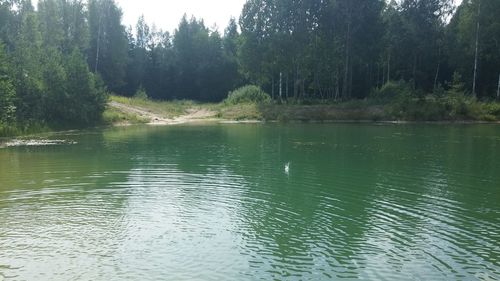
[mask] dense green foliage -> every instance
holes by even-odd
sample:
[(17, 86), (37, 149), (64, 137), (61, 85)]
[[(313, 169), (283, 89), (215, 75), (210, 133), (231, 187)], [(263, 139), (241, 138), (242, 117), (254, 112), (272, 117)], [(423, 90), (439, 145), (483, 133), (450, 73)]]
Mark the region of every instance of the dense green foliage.
[(458, 71), (465, 79), (467, 89), (472, 93), (476, 22), (480, 21), (478, 48), (479, 63), (477, 97), (490, 98), (495, 96), (500, 70), (500, 17), (500, 0), (482, 0), (480, 13), (478, 18), (478, 5), (480, 0), (464, 0), (455, 14), (452, 0), (414, 0), (390, 1), (376, 0), (370, 1), (348, 0), (322, 1), (252, 0), (246, 2), (241, 19), (241, 40), (240, 59), (243, 72), (250, 81), (258, 84), (268, 91), (301, 98), (365, 98), (372, 89), (377, 89), (392, 81), (406, 81), (412, 89), (429, 93), (442, 85), (446, 88), (454, 72)]
[(133, 33), (128, 29), (129, 49), (126, 84), (119, 93), (132, 96), (142, 87), (148, 96), (157, 99), (192, 99), (206, 101), (221, 101), (230, 90), (245, 84), (256, 85), (268, 92), (273, 99), (297, 101), (303, 100), (312, 101), (320, 99), (341, 100), (374, 97), (385, 102), (397, 103), (404, 96), (417, 100), (435, 93), (438, 100), (449, 94), (455, 71), (463, 77), (463, 86), (458, 90), (463, 97), (472, 96), (474, 50), (477, 20), (481, 23), (478, 45), (477, 99), (494, 99), (500, 63), (498, 58), (499, 38), (498, 0), (483, 0), (481, 14), (477, 14), (479, 0), (465, 0), (457, 9), (451, 0), (408, 0), (387, 2), (382, 0), (367, 1), (338, 0), (334, 1), (248, 0), (243, 8), (238, 28), (235, 20), (231, 20), (223, 36), (205, 27), (203, 21), (183, 18), (173, 35), (149, 27), (141, 16)]
[(0, 13), (4, 22), (0, 30), (1, 40), (6, 43), (0, 49), (0, 126), (4, 128), (13, 127), (22, 132), (34, 127), (43, 128), (41, 124), (58, 125), (88, 125), (100, 120), (107, 98), (104, 86), (99, 77), (90, 72), (86, 59), (88, 27), (85, 6), (79, 1), (39, 0), (37, 12), (29, 1), (0, 1)]
[(268, 103), (271, 101), (271, 97), (260, 88), (254, 85), (247, 85), (230, 92), (225, 102), (227, 104), (255, 103), (260, 104)]
[(239, 78), (236, 55), (237, 33), (236, 21), (232, 21), (226, 31), (226, 35), (223, 39), (218, 32), (209, 30), (202, 21), (195, 18), (188, 19), (184, 16), (173, 36), (168, 33), (148, 26), (142, 16), (135, 27), (136, 35), (131, 35), (131, 29), (127, 30), (129, 41), (129, 58), (126, 70), (126, 78), (127, 84), (118, 92), (128, 96), (134, 95), (141, 86), (149, 97), (156, 99), (191, 99), (205, 101), (220, 101), (226, 97), (227, 93), (235, 87)]
[(404, 81), (389, 81), (380, 87), (374, 89), (370, 97), (382, 101), (387, 102), (399, 97), (404, 96), (409, 96), (413, 95), (413, 91), (410, 85)]
[[(125, 79), (125, 69), (127, 62), (127, 39), (124, 28), (121, 22), (122, 13), (120, 9), (113, 0), (89, 0), (87, 7), (87, 19), (90, 41), (85, 47), (90, 68), (93, 71), (100, 74), (109, 90), (114, 91), (118, 91), (126, 84)], [(73, 0), (74, 2), (81, 3), (81, 0)], [(53, 1), (68, 2), (61, 0), (51, 0)]]
[[(500, 68), (500, 0), (465, 0), (456, 8), (451, 0), (403, 0), (399, 1), (365, 0), (247, 0), (239, 20), (231, 19), (223, 35), (205, 26), (203, 20), (184, 16), (173, 34), (148, 25), (142, 16), (133, 30), (122, 25), (122, 11), (113, 0), (40, 0), (35, 10), (30, 0), (0, 0), (0, 98), (0, 126), (62, 123), (87, 125), (99, 119), (106, 103), (106, 90), (129, 97), (136, 95), (144, 98), (213, 101), (223, 101), (229, 92), (245, 84), (255, 85), (271, 95), (271, 99), (299, 101), (364, 99), (370, 97), (395, 105), (395, 112), (409, 111), (394, 116), (410, 116), (411, 120), (468, 117), (478, 112), (472, 108), (481, 100), (490, 100), (497, 97)], [(228, 100), (245, 99), (253, 94), (242, 93), (252, 88), (235, 90)], [(459, 83), (453, 82), (455, 73), (461, 77)], [(484, 116), (496, 116), (484, 111)]]
[(10, 68), (10, 64), (7, 59), (4, 50), (3, 45), (0, 45), (0, 126), (10, 123), (14, 120), (15, 116), (15, 107), (14, 105), (15, 89), (9, 73)]
[(461, 75), (455, 72), (453, 76), (453, 80), (448, 86), (446, 91), (441, 87), (436, 88), (432, 94), (424, 94), (423, 92), (413, 90), (407, 83), (401, 82), (390, 82), (386, 84), (374, 93), (376, 97), (390, 103), (390, 114), (394, 117), (398, 119), (418, 121), (434, 121), (447, 120), (451, 121), (460, 120), (473, 120), (494, 121), (500, 119), (500, 104), (496, 103), (486, 103), (478, 101), (476, 97), (466, 94), (465, 84), (462, 81)]

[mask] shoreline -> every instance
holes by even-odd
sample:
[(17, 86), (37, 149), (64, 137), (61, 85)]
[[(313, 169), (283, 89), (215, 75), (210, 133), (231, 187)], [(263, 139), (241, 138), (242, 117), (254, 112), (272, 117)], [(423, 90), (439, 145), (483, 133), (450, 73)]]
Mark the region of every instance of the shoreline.
[(217, 119), (209, 119), (203, 120), (191, 120), (183, 122), (162, 124), (160, 123), (120, 123), (104, 126), (102, 127), (115, 127), (138, 126), (142, 125), (151, 126), (168, 126), (192, 124), (264, 124), (269, 123), (286, 125), (287, 124), (365, 124), (390, 124), (399, 125), (412, 124), (416, 125), (420, 124), (427, 125), (486, 125), (500, 125), (500, 121), (467, 121), (463, 120), (455, 121), (411, 121), (389, 120), (381, 120), (377, 121), (373, 120), (290, 120), (286, 121), (272, 120), (239, 120)]
[(26, 130), (15, 130), (0, 137), (0, 144), (17, 137), (25, 138), (31, 136), (37, 136), (45, 134), (61, 133), (76, 130), (137, 125), (160, 126), (165, 126), (189, 124), (256, 124), (271, 123), (294, 124), (389, 124), (397, 125), (414, 124), (444, 125), (463, 125), (486, 124), (496, 125), (500, 124), (500, 120), (476, 120), (455, 118), (457, 120), (403, 120), (394, 118), (389, 112), (389, 105), (373, 104), (369, 101), (361, 101), (332, 104), (299, 105), (293, 104), (269, 104), (265, 105), (253, 104), (247, 104), (227, 105), (223, 103), (215, 104), (202, 104), (191, 101), (156, 101), (112, 96), (103, 115), (103, 121), (99, 124), (85, 128), (55, 128), (45, 125)]
[[(500, 121), (413, 121), (390, 121), (386, 120), (382, 121), (366, 120), (292, 120), (288, 121), (268, 120), (232, 120), (212, 118), (212, 119), (187, 120), (182, 122), (172, 123), (119, 123), (85, 128), (64, 130), (43, 131), (43, 132), (0, 137), (0, 149), (17, 146), (19, 145), (7, 145), (13, 142), (27, 143), (40, 142), (44, 145), (52, 145), (52, 143), (44, 144), (49, 140), (43, 137), (55, 136), (76, 131), (91, 130), (136, 126), (142, 126), (161, 127), (165, 126), (200, 125), (212, 125), (216, 124), (227, 125), (247, 125), (270, 124), (280, 124), (284, 125), (289, 124), (352, 124), (407, 125), (495, 125), (500, 125)], [(58, 144), (63, 141), (55, 140)]]
[[(495, 118), (482, 119), (477, 116), (462, 116), (450, 113), (431, 117), (426, 120), (425, 116), (407, 117), (397, 116), (390, 104), (375, 103), (371, 100), (348, 101), (343, 103), (302, 105), (298, 104), (259, 104), (253, 103), (231, 104), (222, 103), (214, 104), (206, 104), (189, 101), (158, 101), (112, 96), (107, 110), (119, 110), (124, 115), (117, 123), (147, 123), (155, 125), (191, 123), (203, 120), (210, 120), (225, 123), (258, 123), (262, 122), (299, 123), (392, 123), (403, 124), (418, 123), (433, 124), (437, 123), (450, 124), (475, 124), (500, 123), (499, 117)], [(117, 122), (108, 122), (112, 124)]]

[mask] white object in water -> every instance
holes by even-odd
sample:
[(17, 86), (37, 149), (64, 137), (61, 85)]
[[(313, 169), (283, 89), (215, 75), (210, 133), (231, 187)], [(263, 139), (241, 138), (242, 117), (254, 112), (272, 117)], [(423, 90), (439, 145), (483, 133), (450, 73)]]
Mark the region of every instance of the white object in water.
[(285, 164), (285, 173), (288, 174), (289, 174), (290, 166), (290, 162), (289, 162)]

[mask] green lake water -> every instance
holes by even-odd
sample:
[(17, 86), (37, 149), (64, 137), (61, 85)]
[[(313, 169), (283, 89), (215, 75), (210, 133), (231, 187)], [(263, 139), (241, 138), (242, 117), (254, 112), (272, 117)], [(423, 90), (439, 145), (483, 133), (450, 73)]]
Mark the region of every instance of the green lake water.
[(155, 127), (129, 127), (56, 134), (45, 138), (76, 142), (51, 146), (19, 146), (0, 149), (0, 280), (355, 280), (500, 280), (500, 126), (494, 125), (278, 124), (214, 124)]

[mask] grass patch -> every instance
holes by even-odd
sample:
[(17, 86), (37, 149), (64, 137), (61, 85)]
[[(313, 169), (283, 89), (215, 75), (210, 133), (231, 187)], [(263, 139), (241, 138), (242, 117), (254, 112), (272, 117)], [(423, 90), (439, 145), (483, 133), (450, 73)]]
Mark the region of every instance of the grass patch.
[(103, 114), (102, 118), (102, 122), (104, 125), (121, 124), (140, 124), (149, 122), (148, 118), (143, 118), (137, 115), (123, 112), (111, 107), (107, 107)]
[(220, 104), (212, 106), (212, 110), (217, 112), (217, 117), (222, 119), (229, 120), (243, 121), (244, 120), (261, 120), (265, 119), (261, 110), (260, 111), (260, 106), (254, 103), (246, 103), (242, 104), (230, 105), (224, 104)]
[(264, 119), (268, 120), (289, 121), (376, 121), (387, 120), (388, 117), (384, 106), (376, 105), (373, 104), (369, 101), (352, 101), (348, 102), (335, 104), (305, 105), (280, 105), (276, 104), (270, 105), (261, 105), (260, 108)]
[(12, 137), (24, 135), (38, 134), (39, 133), (49, 132), (53, 130), (48, 125), (40, 123), (30, 123), (28, 124), (0, 124), (0, 137)]
[(399, 96), (390, 106), (390, 115), (395, 119), (411, 121), (481, 121), (494, 122), (500, 120), (500, 103), (491, 103), (481, 102), (471, 96), (466, 96), (462, 94), (455, 94), (453, 95), (440, 96), (430, 95), (421, 97), (409, 96)]
[(165, 101), (156, 101), (148, 99), (140, 98), (130, 98), (119, 96), (112, 95), (110, 98), (111, 101), (142, 108), (156, 114), (160, 115), (165, 118), (173, 118), (181, 115), (185, 113), (187, 109), (197, 106), (198, 104), (192, 101), (185, 100)]

